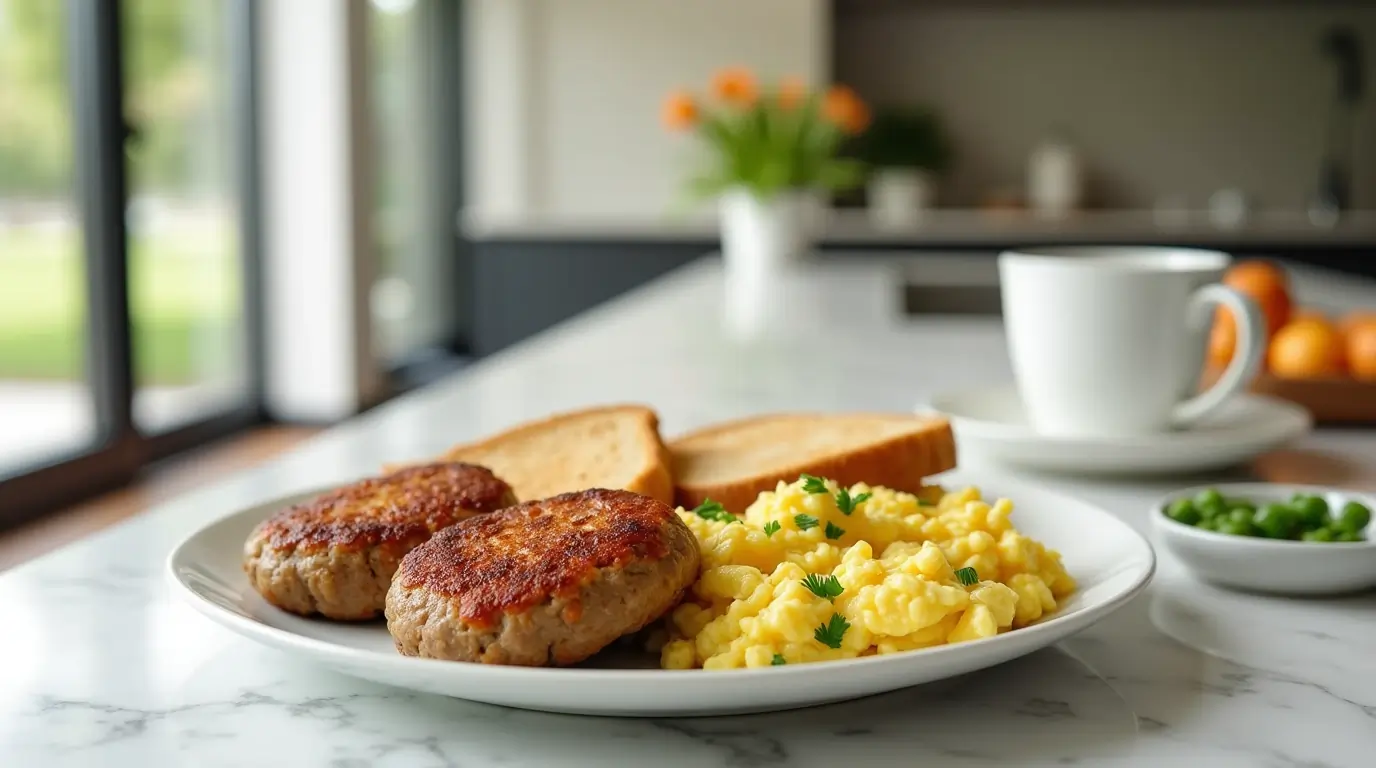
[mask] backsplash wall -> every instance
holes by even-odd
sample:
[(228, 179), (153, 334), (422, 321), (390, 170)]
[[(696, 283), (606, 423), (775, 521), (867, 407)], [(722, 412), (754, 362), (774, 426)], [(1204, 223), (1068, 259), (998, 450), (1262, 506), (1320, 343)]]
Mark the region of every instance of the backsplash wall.
[(917, 101), (937, 107), (958, 145), (957, 165), (942, 187), (942, 205), (975, 205), (995, 187), (1021, 189), (1027, 155), (1050, 130), (1062, 125), (1081, 150), (1087, 169), (1087, 203), (1097, 207), (1144, 208), (1165, 195), (1182, 195), (1191, 207), (1202, 207), (1217, 188), (1240, 187), (1263, 208), (1303, 208), (1318, 178), (1328, 111), (1335, 89), (1335, 66), (1318, 48), (1322, 31), (1337, 21), (1350, 25), (1364, 41), (1366, 93), (1354, 127), (1353, 190), (1356, 207), (1376, 207), (1376, 9), (1255, 7), (1138, 9), (1040, 6), (1021, 10), (1002, 3), (976, 8), (933, 7), (927, 4), (851, 4), (838, 0), (834, 16), (834, 74), (874, 102)]
[(668, 134), (660, 123), (660, 105), (671, 89), (689, 87), (701, 92), (714, 70), (734, 63), (771, 75), (796, 74), (816, 83), (827, 81), (832, 34), (828, 0), (466, 0), (464, 26), (467, 205), (479, 218), (510, 219), (542, 214), (581, 217), (640, 216), (660, 220), (681, 201), (680, 184), (692, 167), (696, 145), (686, 137)]

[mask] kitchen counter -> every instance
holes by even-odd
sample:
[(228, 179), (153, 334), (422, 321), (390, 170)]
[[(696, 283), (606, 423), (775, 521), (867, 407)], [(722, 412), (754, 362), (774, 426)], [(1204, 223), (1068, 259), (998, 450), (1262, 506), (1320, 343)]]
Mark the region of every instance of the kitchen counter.
[[(206, 522), (259, 501), (373, 472), (385, 462), (430, 455), (450, 445), (550, 411), (609, 401), (645, 401), (659, 409), (666, 434), (766, 409), (910, 409), (937, 390), (1008, 380), (1010, 375), (998, 321), (987, 317), (907, 316), (902, 312), (901, 263), (861, 258), (819, 266), (783, 286), (807, 312), (769, 337), (748, 342), (723, 339), (713, 311), (720, 279), (711, 261), (693, 264), (494, 356), (452, 379), (395, 401), (327, 432), (283, 458), (155, 509), (125, 524), (0, 576), (7, 625), (0, 638), (0, 766), (126, 768), (150, 766), (638, 766), (1055, 765), (1360, 766), (1376, 755), (1375, 593), (1336, 599), (1290, 600), (1226, 592), (1194, 581), (1163, 551), (1155, 581), (1144, 594), (1098, 625), (1058, 645), (1001, 666), (934, 684), (841, 704), (778, 714), (679, 720), (602, 719), (523, 712), (391, 689), (309, 666), (230, 634), (179, 602), (163, 581), (163, 562), (173, 544)], [(1100, 503), (1145, 534), (1148, 504), (1174, 487), (1241, 476), (1372, 485), (1376, 477), (1376, 430), (1322, 430), (1229, 476), (1149, 481), (1036, 477), (1032, 481)], [(1298, 271), (1301, 294), (1334, 307), (1376, 303), (1371, 284)], [(965, 470), (1014, 476), (1022, 473), (964, 463)]]
[[(987, 247), (993, 244), (1105, 243), (1136, 244), (1170, 243), (1229, 249), (1247, 247), (1368, 247), (1376, 242), (1376, 211), (1350, 211), (1331, 226), (1314, 225), (1302, 210), (1257, 211), (1233, 226), (1214, 222), (1207, 211), (1156, 212), (1149, 210), (1089, 210), (1058, 218), (1041, 218), (1027, 212), (937, 208), (911, 224), (878, 227), (863, 209), (846, 208), (825, 210), (819, 225), (819, 242), (824, 246), (956, 246)], [(470, 211), (458, 216), (458, 232), (476, 242), (633, 242), (658, 243), (715, 241), (719, 236), (718, 222), (710, 210), (678, 216), (525, 213), (518, 216), (488, 215)]]

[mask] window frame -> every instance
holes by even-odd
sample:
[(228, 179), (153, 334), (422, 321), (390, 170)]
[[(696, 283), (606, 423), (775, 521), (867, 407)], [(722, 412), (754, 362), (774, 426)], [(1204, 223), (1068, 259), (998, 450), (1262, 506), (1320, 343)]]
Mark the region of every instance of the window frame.
[(0, 530), (26, 522), (59, 508), (128, 483), (149, 463), (266, 421), (265, 404), (262, 251), (263, 247), (257, 76), (257, 0), (226, 0), (224, 23), (229, 36), (231, 97), (234, 116), (234, 193), (238, 200), (239, 252), (243, 283), (241, 314), (247, 350), (247, 390), (241, 403), (165, 432), (145, 436), (133, 421), (134, 371), (128, 279), (128, 235), (125, 218), (128, 199), (126, 144), (131, 131), (124, 114), (121, 2), (100, 0), (66, 0), (66, 38), (72, 110), (75, 169), (74, 200), (80, 212), (86, 287), (85, 368), (97, 426), (94, 443), (76, 452), (52, 457), (0, 475)]
[(430, 129), (426, 133), (425, 152), (436, 172), (427, 174), (422, 200), (426, 207), (426, 236), (437, 240), (437, 252), (447, 263), (447, 275), (455, 300), (463, 307), (450, 318), (439, 338), (382, 360), (393, 391), (398, 394), (428, 385), (465, 367), (473, 360), (474, 246), (459, 224), (464, 207), (466, 170), (463, 149), (467, 143), (463, 106), (467, 85), (462, 38), (465, 32), (466, 4), (440, 0), (416, 0), (424, 52), (425, 95), (429, 106)]

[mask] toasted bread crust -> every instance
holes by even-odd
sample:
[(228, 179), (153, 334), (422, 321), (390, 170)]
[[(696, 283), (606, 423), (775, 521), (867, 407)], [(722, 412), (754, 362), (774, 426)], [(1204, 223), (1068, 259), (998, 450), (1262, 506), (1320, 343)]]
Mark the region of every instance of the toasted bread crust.
[(441, 529), (478, 514), (488, 513), (517, 502), (509, 486), (486, 468), (458, 461), (408, 467), (382, 476), (353, 483), (282, 511), (264, 522), (258, 532), (273, 549), (306, 553), (329, 549), (356, 551), (375, 546), (396, 546), (408, 549)]
[(444, 530), (405, 557), (394, 581), (399, 590), (422, 588), (435, 595), (456, 600), (459, 617), (472, 627), (490, 627), (499, 622), (502, 614), (520, 612), (553, 598), (572, 598), (599, 569), (619, 569), (636, 562), (657, 561), (668, 553), (667, 530), (681, 523), (669, 505), (625, 490), (592, 489), (525, 503), (473, 519)]
[[(803, 473), (825, 477), (847, 486), (860, 482), (911, 492), (920, 490), (926, 477), (953, 469), (956, 465), (955, 441), (949, 422), (938, 418), (922, 418), (920, 430), (876, 440), (872, 443), (849, 451), (802, 460), (770, 471), (718, 483), (695, 482), (692, 473), (693, 459), (702, 452), (726, 449), (702, 448), (699, 444), (719, 435), (742, 429), (758, 422), (797, 419), (801, 424), (816, 420), (816, 414), (769, 414), (710, 426), (668, 441), (676, 481), (675, 502), (686, 508), (695, 507), (709, 498), (720, 503), (730, 512), (741, 513), (763, 492), (773, 490), (779, 481), (794, 481)], [(870, 418), (878, 414), (856, 414)]]
[(674, 480), (672, 472), (672, 454), (660, 436), (658, 425), (658, 415), (651, 411), (652, 422), (650, 428), (658, 442), (658, 462), (636, 478), (634, 484), (638, 487), (626, 489), (672, 505), (674, 498)]
[(641, 437), (648, 446), (653, 446), (653, 453), (657, 460), (648, 463), (628, 481), (621, 484), (621, 489), (631, 491), (667, 503), (673, 503), (673, 479), (670, 469), (670, 455), (659, 433), (659, 420), (655, 411), (640, 404), (613, 404), (557, 414), (540, 419), (523, 423), (484, 439), (450, 448), (439, 459), (446, 461), (471, 461), (481, 463), (485, 454), (495, 446), (523, 439), (531, 435), (556, 428), (563, 422), (583, 419), (601, 414), (635, 418), (640, 421)]

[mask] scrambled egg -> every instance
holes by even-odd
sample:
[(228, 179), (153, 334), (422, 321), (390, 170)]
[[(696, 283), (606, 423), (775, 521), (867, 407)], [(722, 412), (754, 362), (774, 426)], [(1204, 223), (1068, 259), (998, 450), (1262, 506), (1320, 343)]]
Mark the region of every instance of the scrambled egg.
[[(1057, 602), (1074, 591), (1075, 583), (1062, 566), (1059, 554), (1018, 532), (1008, 520), (1013, 506), (1006, 498), (988, 504), (974, 487), (947, 493), (937, 486), (925, 489), (920, 496), (862, 484), (844, 490), (825, 480), (825, 493), (815, 479), (779, 484), (775, 491), (763, 493), (736, 522), (723, 512), (705, 517), (680, 508), (677, 513), (699, 539), (703, 569), (686, 600), (667, 617), (664, 628), (651, 643), (661, 651), (661, 666), (667, 669), (752, 667), (820, 661), (897, 652), (986, 637), (1028, 624), (1057, 608)], [(970, 567), (976, 574), (965, 572), (967, 587), (955, 571)]]

